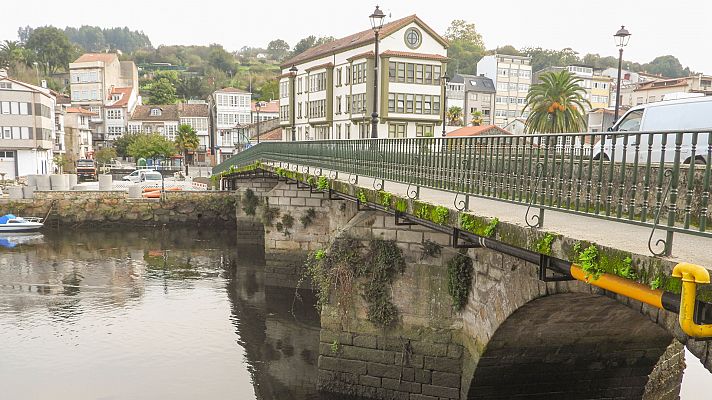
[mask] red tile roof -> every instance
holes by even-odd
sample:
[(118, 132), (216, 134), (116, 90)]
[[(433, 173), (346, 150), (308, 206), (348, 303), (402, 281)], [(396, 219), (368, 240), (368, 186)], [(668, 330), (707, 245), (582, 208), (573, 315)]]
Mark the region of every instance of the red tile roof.
[(70, 107), (65, 111), (68, 113), (76, 113), (88, 115), (94, 115), (94, 113), (87, 109), (86, 109), (79, 107)]
[(259, 136), (261, 142), (262, 141), (281, 141), (282, 139), (282, 128), (279, 127), (274, 129), (267, 132), (263, 133)]
[(320, 69), (324, 69), (333, 68), (334, 66), (334, 64), (330, 62), (328, 63), (327, 63), (310, 67), (305, 70), (307, 72), (309, 72)]
[[(294, 64), (300, 64), (307, 61), (313, 60), (328, 54), (362, 46), (371, 43), (375, 41), (375, 35), (373, 29), (368, 29), (309, 49), (304, 52), (284, 61), (281, 65), (283, 68), (288, 67)], [(438, 34), (433, 30), (419, 18), (415, 15), (411, 15), (383, 25), (379, 34), (382, 39), (411, 23), (415, 22), (443, 45), (447, 47), (448, 41)]]
[(483, 126), (473, 126), (463, 127), (456, 130), (450, 132), (445, 135), (448, 137), (467, 137), (485, 135), (511, 135), (511, 133), (495, 125), (487, 125)]
[(116, 108), (123, 107), (127, 105), (131, 95), (133, 88), (131, 87), (113, 87), (110, 91), (108, 98), (111, 101), (113, 94), (120, 94), (122, 95), (119, 100), (106, 107), (108, 108)]
[[(259, 111), (262, 113), (279, 113), (279, 100), (273, 100), (269, 102), (262, 102), (263, 104)], [(256, 110), (255, 106), (256, 102), (253, 101), (251, 105), (251, 110), (252, 112), (256, 112)]]
[(85, 53), (76, 60), (73, 63), (93, 62), (102, 61), (100, 62), (109, 63), (119, 59), (115, 53)]
[(373, 58), (374, 56), (374, 52), (372, 51), (368, 51), (363, 53), (357, 54), (348, 58), (347, 57), (347, 61), (351, 61), (363, 58)]

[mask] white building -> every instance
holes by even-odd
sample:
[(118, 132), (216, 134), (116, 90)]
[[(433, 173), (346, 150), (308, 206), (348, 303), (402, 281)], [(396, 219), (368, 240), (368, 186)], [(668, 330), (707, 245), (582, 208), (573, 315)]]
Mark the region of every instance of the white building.
[(98, 147), (103, 146), (103, 142), (117, 138), (126, 128), (126, 116), (133, 111), (133, 106), (141, 103), (138, 94), (138, 70), (133, 61), (119, 61), (117, 54), (111, 53), (88, 53), (81, 56), (69, 65), (70, 71), (70, 88), (72, 104), (89, 110), (94, 114), (90, 119), (90, 126), (93, 130)]
[(515, 118), (528, 116), (522, 112), (526, 104), (526, 96), (532, 83), (532, 76), (531, 57), (499, 54), (485, 56), (477, 63), (477, 72), (493, 80), (496, 88), (495, 109), (494, 113), (495, 117), (494, 122), (497, 126), (502, 127)]
[(445, 106), (448, 110), (449, 108), (455, 106), (462, 108), (462, 125), (467, 126), (472, 124), (474, 116), (479, 113), (481, 121), (479, 125), (483, 126), (492, 124), (494, 115), (496, 90), (493, 81), (488, 77), (460, 74), (455, 74), (447, 85), (447, 102)]
[(215, 140), (216, 154), (218, 161), (223, 161), (233, 155), (242, 140), (240, 133), (239, 126), (245, 125), (251, 123), (251, 93), (235, 88), (225, 88), (213, 92), (213, 103), (215, 106), (215, 126), (217, 134)]
[[(283, 140), (291, 140), (293, 126), (297, 140), (367, 138), (371, 136), (371, 115), (374, 110), (374, 78), (378, 81), (378, 137), (412, 137), (433, 136), (436, 125), (441, 124), (444, 89), (441, 77), (445, 73), (447, 41), (416, 16), (412, 15), (383, 25), (379, 35), (378, 75), (374, 76), (374, 31), (370, 29), (312, 48), (283, 62), (280, 80), (280, 114)], [(291, 72), (292, 67), (297, 69), (296, 73)]]
[(4, 174), (6, 179), (11, 179), (32, 174), (47, 174), (53, 172), (53, 151), (56, 138), (55, 99), (47, 89), (8, 78), (5, 70), (0, 70), (0, 174)]

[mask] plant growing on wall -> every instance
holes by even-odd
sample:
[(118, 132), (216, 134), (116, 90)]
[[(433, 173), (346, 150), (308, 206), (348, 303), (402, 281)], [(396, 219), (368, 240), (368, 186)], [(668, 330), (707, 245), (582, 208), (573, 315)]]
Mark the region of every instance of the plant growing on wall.
[(473, 273), (472, 260), (465, 254), (459, 253), (449, 261), (447, 266), (448, 286), (448, 290), (453, 302), (453, 307), (460, 312), (466, 305), (472, 281)]
[(316, 216), (316, 212), (314, 208), (310, 208), (306, 210), (306, 212), (300, 217), (300, 221), (303, 227), (305, 228), (312, 224)]
[(266, 202), (262, 208), (262, 221), (265, 226), (269, 227), (273, 226), (273, 222), (275, 218), (279, 217), (280, 213), (280, 209), (276, 207), (272, 207)]
[(259, 198), (255, 195), (254, 191), (250, 189), (246, 189), (242, 202), (243, 206), (243, 210), (246, 214), (251, 216), (255, 216), (256, 212), (257, 205), (259, 204)]
[(327, 177), (323, 176), (320, 176), (317, 183), (317, 189), (320, 190), (328, 190), (329, 188), (329, 181)]

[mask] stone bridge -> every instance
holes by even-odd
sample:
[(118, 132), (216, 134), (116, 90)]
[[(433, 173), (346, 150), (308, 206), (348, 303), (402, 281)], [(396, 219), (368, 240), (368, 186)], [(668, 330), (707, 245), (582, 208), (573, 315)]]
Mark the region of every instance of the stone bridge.
[[(265, 247), (266, 257), (264, 280), (272, 286), (294, 287), (302, 281), (305, 259), (318, 267), (302, 285), (330, 291), (321, 308), (321, 328), (318, 364), (318, 386), (322, 391), (380, 399), (409, 399), (414, 400), (520, 398), (617, 398), (678, 399), (684, 365), (683, 346), (697, 356), (708, 370), (712, 370), (712, 349), (707, 342), (688, 337), (680, 328), (677, 314), (567, 276), (556, 266), (567, 263), (585, 264), (592, 252), (602, 270), (589, 273), (624, 276), (635, 286), (649, 291), (649, 285), (660, 287), (655, 293), (679, 297), (680, 281), (669, 277), (675, 261), (593, 243), (584, 237), (549, 232), (519, 224), (438, 206), (344, 180), (299, 174), (288, 174), (271, 167), (257, 166), (223, 176), (225, 188), (238, 191), (237, 220), (240, 240)], [(394, 318), (387, 324), (373, 320), (374, 300), (366, 291), (374, 281), (368, 274), (352, 273), (349, 279), (328, 274), (327, 267), (356, 265), (352, 258), (338, 259), (344, 242), (359, 249), (371, 263), (380, 263), (377, 243), (393, 243), (404, 263), (393, 279), (381, 287)], [(703, 290), (698, 298), (711, 298)], [(595, 284), (594, 275), (586, 279)], [(325, 257), (331, 264), (319, 261)]]

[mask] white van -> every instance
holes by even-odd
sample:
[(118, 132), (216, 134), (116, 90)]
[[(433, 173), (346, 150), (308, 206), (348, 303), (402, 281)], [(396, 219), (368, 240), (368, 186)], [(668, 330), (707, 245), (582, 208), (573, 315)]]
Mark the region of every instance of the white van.
[[(663, 101), (636, 106), (632, 108), (609, 130), (615, 132), (644, 132), (698, 130), (712, 129), (712, 96)], [(709, 161), (707, 155), (709, 132), (698, 133), (696, 144), (695, 163), (704, 164)], [(603, 155), (604, 160), (611, 160), (613, 134), (606, 136), (605, 144), (602, 150), (600, 141), (593, 148), (594, 159), (598, 159)], [(690, 164), (693, 133), (684, 133), (681, 149), (681, 162)], [(659, 162), (661, 158), (662, 142), (663, 135), (654, 133), (651, 157), (651, 162)], [(647, 162), (648, 156), (649, 134), (643, 133), (640, 137), (638, 162)], [(665, 162), (674, 162), (674, 157), (676, 134), (668, 134), (665, 149)], [(628, 139), (626, 162), (632, 162), (635, 158), (636, 135), (630, 135)], [(616, 135), (615, 161), (622, 161), (624, 135)]]

